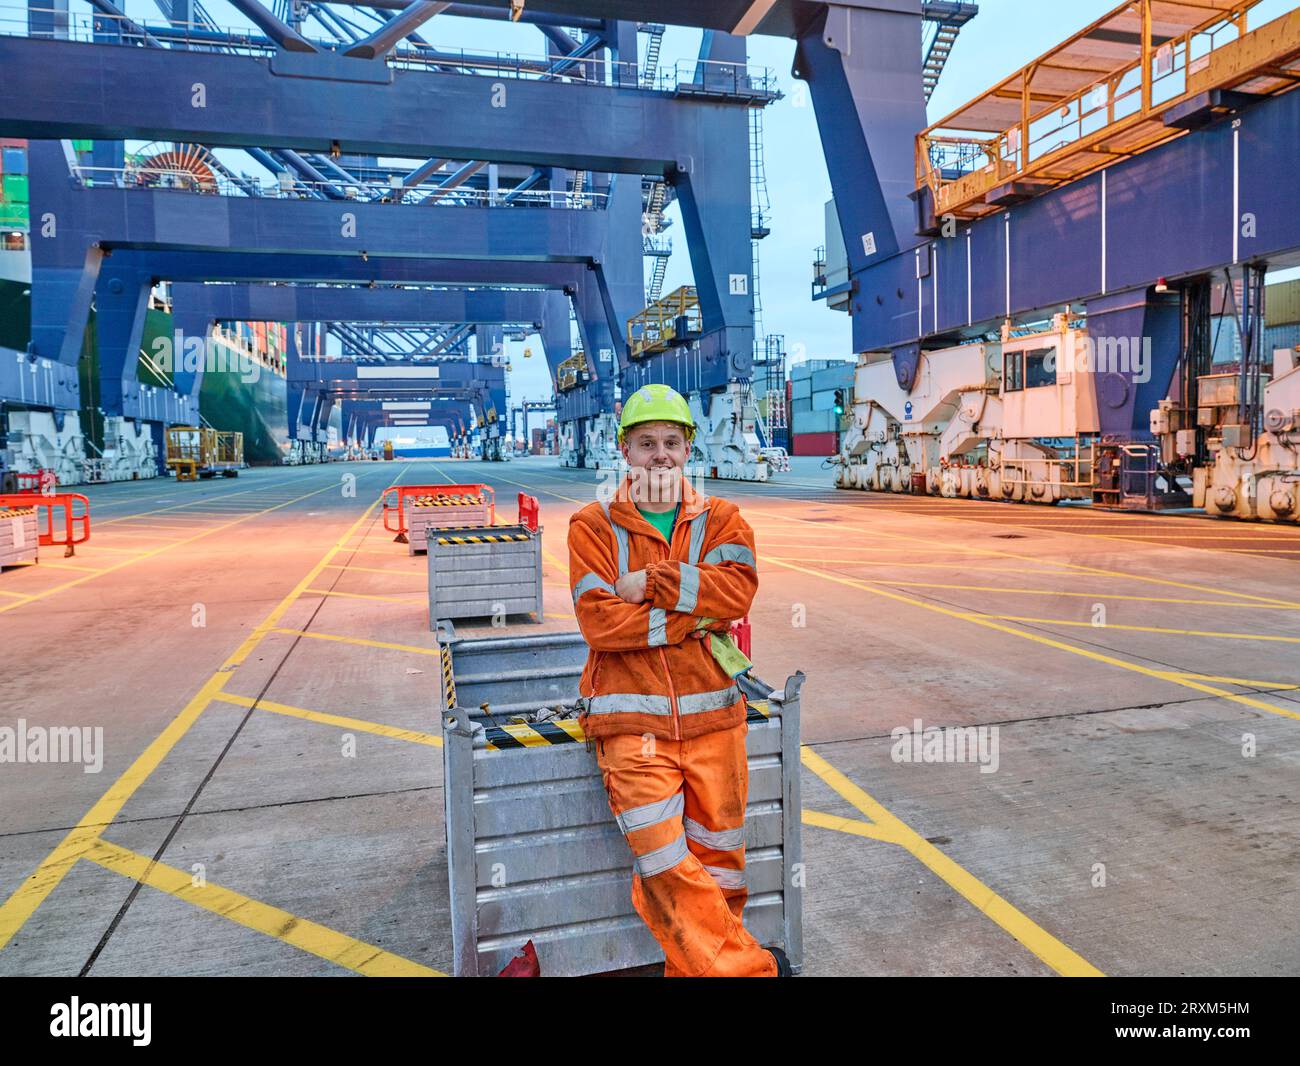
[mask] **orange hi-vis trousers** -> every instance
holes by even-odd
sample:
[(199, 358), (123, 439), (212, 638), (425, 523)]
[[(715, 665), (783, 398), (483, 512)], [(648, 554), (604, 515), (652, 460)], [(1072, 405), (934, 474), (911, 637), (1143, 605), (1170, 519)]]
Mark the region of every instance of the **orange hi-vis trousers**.
[(776, 960), (743, 926), (741, 918), (747, 895), (744, 873), (744, 817), (749, 783), (745, 742), (748, 726), (743, 722), (737, 726), (678, 741), (637, 734), (608, 736), (597, 740), (597, 755), (610, 805), (634, 855), (632, 903), (665, 952), (665, 977), (776, 977)]

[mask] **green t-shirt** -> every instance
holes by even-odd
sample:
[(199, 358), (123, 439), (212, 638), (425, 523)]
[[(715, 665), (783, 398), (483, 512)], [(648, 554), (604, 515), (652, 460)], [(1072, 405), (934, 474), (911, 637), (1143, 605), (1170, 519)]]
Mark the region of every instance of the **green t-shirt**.
[(658, 530), (666, 542), (671, 545), (672, 535), (678, 511), (679, 503), (671, 512), (651, 512), (638, 507), (639, 511), (643, 518)]

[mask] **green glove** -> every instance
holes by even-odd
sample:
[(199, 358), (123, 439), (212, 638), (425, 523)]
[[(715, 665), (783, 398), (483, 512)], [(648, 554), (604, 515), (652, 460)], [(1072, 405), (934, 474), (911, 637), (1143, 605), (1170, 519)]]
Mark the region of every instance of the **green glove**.
[[(709, 638), (713, 656), (731, 678), (735, 678), (751, 669), (753, 664), (738, 648), (729, 634), (710, 633)], [(702, 619), (695, 625), (697, 630), (716, 623), (718, 619)]]

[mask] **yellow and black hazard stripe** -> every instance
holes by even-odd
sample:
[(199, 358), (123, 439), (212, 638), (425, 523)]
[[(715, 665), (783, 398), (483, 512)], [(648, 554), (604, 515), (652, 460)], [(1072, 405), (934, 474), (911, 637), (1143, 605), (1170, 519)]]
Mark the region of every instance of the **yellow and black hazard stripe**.
[(448, 711), (453, 711), (457, 705), (451, 650), (447, 644), (441, 644), (440, 652), (446, 707)]
[(458, 544), (456, 545), (469, 544), (528, 541), (533, 538), (528, 534), (498, 534), (494, 535), (454, 536), (441, 536), (437, 538), (437, 543), (441, 545)]
[(418, 508), (431, 507), (462, 506), (474, 506), (481, 505), (485, 502), (481, 496), (421, 496), (412, 498), (413, 506)]
[[(514, 723), (503, 726), (490, 726), (485, 729), (488, 750), (508, 750), (521, 748), (585, 742), (586, 737), (576, 718), (570, 718), (530, 724)], [(747, 721), (751, 723), (765, 721), (769, 718), (767, 700), (747, 705)]]
[(13, 508), (11, 509), (0, 509), (0, 518), (6, 519), (31, 515), (35, 515), (35, 508)]
[(555, 719), (550, 721), (527, 724), (517, 723), (500, 726), (491, 726), (486, 728), (487, 747), (492, 750), (503, 750), (585, 742), (586, 738), (576, 719)]

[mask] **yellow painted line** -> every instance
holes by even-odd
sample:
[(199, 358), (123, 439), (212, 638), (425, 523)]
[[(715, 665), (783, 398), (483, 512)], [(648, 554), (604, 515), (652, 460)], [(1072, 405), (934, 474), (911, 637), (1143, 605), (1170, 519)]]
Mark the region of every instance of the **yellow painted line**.
[(880, 583), (898, 586), (948, 589), (1013, 594), (1058, 596), (1084, 598), (1096, 600), (1193, 605), (1206, 605), (1239, 608), (1281, 610), (1285, 611), (1300, 610), (1300, 606), (1294, 607), (1281, 604), (1240, 602), (1236, 601), (1191, 599), (1126, 595), (1095, 591), (1089, 592), (1016, 588), (997, 586), (985, 586), (876, 579)]
[(555, 613), (545, 612), (543, 616), (547, 618), (564, 619), (572, 619), (576, 618), (576, 615), (572, 613)]
[(0, 595), (15, 597), (22, 599), (30, 599), (33, 597), (29, 594), (20, 593), (7, 590), (0, 590)]
[(863, 552), (875, 555), (903, 555), (926, 554), (943, 555), (950, 554), (960, 556), (979, 553), (979, 549), (974, 548), (940, 547), (929, 548), (923, 547), (875, 547), (851, 543), (844, 543), (843, 533), (832, 542), (823, 543), (793, 542), (776, 542), (770, 533), (763, 537), (759, 547), (766, 543), (783, 550), (805, 548), (821, 552)]
[[(110, 525), (147, 516), (184, 510), (187, 516), (203, 513), (207, 505), (216, 504), (235, 497), (257, 492), (262, 492), (291, 483), (292, 478), (286, 478), (262, 485), (254, 486), (185, 502), (166, 507), (100, 520), (93, 520), (93, 529), (105, 525)], [(119, 502), (124, 503), (129, 501), (115, 501), (111, 506)]]
[(350, 730), (360, 731), (427, 746), (442, 747), (441, 736), (421, 731), (405, 729), (367, 720), (305, 709), (264, 699), (256, 699), (227, 693), (223, 693), (214, 698), (223, 702)]
[(947, 608), (862, 582), (823, 571), (786, 562), (778, 562), (779, 566), (871, 593), (875, 595), (1014, 636), (1119, 668), (1162, 680), (1211, 695), (1218, 696), (1257, 709), (1299, 720), (1299, 713), (1259, 700), (1220, 689), (1189, 679), (1176, 676), (1092, 650), (1002, 624), (984, 617)]
[(1101, 631), (1114, 630), (1154, 633), (1172, 635), (1295, 643), (1300, 643), (1300, 637), (1236, 632), (1201, 631), (1110, 623), (1095, 625), (1090, 621), (1083, 621), (972, 612), (965, 616), (974, 619), (987, 618), (1010, 621), (1090, 628)]
[(868, 822), (811, 810), (805, 807), (802, 812), (802, 824), (842, 832), (888, 843), (898, 844), (899, 842), (894, 835)]
[(1300, 689), (1300, 685), (1290, 683), (1261, 681), (1229, 677), (1180, 672), (1170, 672), (1171, 676), (1207, 681), (1232, 684), (1244, 686), (1287, 690)]
[(130, 554), (137, 554), (141, 552), (139, 547), (128, 548), (105, 545), (97, 539), (89, 543), (91, 547), (82, 549), (84, 550), (116, 552)]
[(114, 820), (123, 806), (185, 734), (228, 680), (231, 671), (243, 663), (268, 631), (275, 626), (306, 587), (319, 576), (327, 562), (340, 550), (340, 545), (362, 525), (376, 505), (372, 504), (300, 582), (285, 597), (206, 682), (186, 706), (145, 749), (62, 840), (0, 907), (0, 951), (4, 948), (97, 837), (100, 830)]
[(803, 746), (801, 750), (802, 762), (839, 795), (866, 815), (876, 829), (888, 835), (890, 841), (901, 846), (1046, 964), (1062, 976), (1104, 976), (1099, 970), (1004, 899), (927, 841), (809, 747)]
[(208, 680), (186, 706), (146, 748), (49, 854), (0, 907), (0, 951), (4, 948), (77, 861), (96, 843), (99, 832), (113, 821), (127, 801), (187, 731), (228, 679), (229, 673), (219, 671)]
[(332, 491), (336, 486), (328, 485), (322, 488), (246, 516), (237, 520), (203, 530), (190, 537), (142, 550), (136, 549), (114, 549), (100, 544), (95, 546), (100, 550), (129, 551), (135, 553), (134, 557), (106, 567), (95, 573), (60, 584), (36, 594), (22, 604), (7, 604), (0, 607), (0, 613), (16, 608), (95, 579), (99, 575), (113, 572), (173, 548), (194, 542), (238, 525), (252, 517), (259, 517), (298, 501), (326, 491)]
[(391, 548), (385, 549), (380, 549), (348, 546), (343, 549), (349, 552), (357, 552), (371, 554), (381, 554), (393, 557), (403, 557)]
[(414, 577), (421, 577), (419, 571), (367, 567), (348, 564), (329, 564), (328, 568), (351, 572), (359, 572)]
[(139, 531), (117, 528), (102, 536), (110, 536), (115, 539), (123, 539), (130, 543), (134, 543), (139, 540), (146, 540), (161, 541), (165, 543), (176, 543), (184, 539), (166, 536), (147, 531)]
[(61, 560), (57, 562), (41, 561), (40, 566), (41, 570), (70, 570), (91, 573), (101, 573), (104, 568), (82, 566), (77, 564), (72, 564)]
[[(963, 572), (996, 572), (1024, 574), (1044, 573), (1054, 576), (1084, 576), (1060, 566), (1046, 563), (1039, 563), (1047, 568), (1040, 570), (1027, 570), (1023, 565), (1005, 567), (970, 565), (960, 559), (944, 563), (908, 563), (885, 560), (837, 560), (839, 563), (856, 567), (886, 567), (902, 569), (933, 569), (950, 570), (959, 569)], [(771, 554), (762, 550), (760, 544), (758, 561), (760, 565), (766, 560), (786, 562), (797, 562), (802, 561), (799, 556), (790, 557)]]
[(363, 976), (448, 976), (441, 972), (221, 886), (208, 882), (196, 885), (192, 874), (97, 838), (83, 856), (106, 869), (278, 940)]
[[(405, 599), (400, 597), (388, 596), (309, 588), (304, 592), (311, 594), (377, 601), (394, 603), (409, 604), (413, 602), (410, 598)], [(413, 593), (409, 595), (417, 595)]]
[(1228, 548), (1216, 549), (1211, 550), (1242, 554), (1300, 554), (1300, 549), (1280, 549), (1272, 548), (1250, 549)]
[[(1124, 580), (1175, 587), (1256, 601), (1300, 608), (1300, 603), (1273, 597), (1268, 597), (1129, 572), (1115, 571), (1059, 560), (1045, 560), (1056, 565), (1068, 568), (1075, 572), (1120, 578)], [(874, 526), (868, 527), (845, 524), (842, 531), (873, 537), (881, 537), (934, 546), (934, 538), (924, 538), (891, 532)], [(971, 552), (990, 557), (1019, 560), (1023, 562), (1043, 563), (1042, 557), (1025, 555), (992, 548), (985, 549), (969, 548)], [(751, 514), (781, 521), (805, 523), (809, 520), (786, 515), (758, 512), (750, 508)]]
[(146, 526), (123, 525), (112, 531), (116, 533), (131, 532), (151, 532), (157, 530), (169, 532), (177, 531), (184, 532), (192, 532), (196, 529), (201, 527), (202, 522), (196, 522), (188, 525), (179, 526), (150, 524)]
[(275, 628), (272, 632), (321, 640), (427, 655), (439, 657), (439, 650), (433, 648), (386, 642), (318, 632), (284, 628)]

